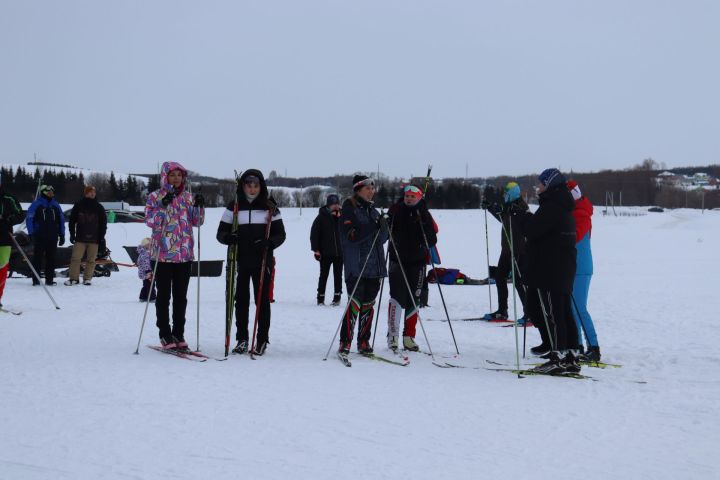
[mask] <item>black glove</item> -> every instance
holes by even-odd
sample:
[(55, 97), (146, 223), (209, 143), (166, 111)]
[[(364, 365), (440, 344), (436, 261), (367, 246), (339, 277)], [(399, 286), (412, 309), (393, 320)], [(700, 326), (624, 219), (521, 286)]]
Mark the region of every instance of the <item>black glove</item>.
[(104, 256), (108, 254), (109, 253), (107, 249), (106, 241), (104, 238), (99, 242), (98, 255), (99, 256)]
[(204, 203), (204, 197), (201, 193), (197, 193), (194, 197), (194, 205), (199, 208), (204, 208), (205, 204)]
[(481, 209), (486, 210), (488, 210), (490, 206), (490, 203), (487, 198), (483, 197), (482, 201), (481, 202)]
[(74, 244), (76, 239), (75, 240), (75, 236), (72, 232), (69, 236), (69, 240), (70, 244)]
[(63, 246), (65, 243), (65, 236), (63, 235), (62, 234), (59, 238), (58, 246)]
[(321, 255), (319, 251), (318, 252), (314, 252), (314, 258), (318, 261), (322, 260), (321, 259)]
[(225, 243), (229, 245), (236, 244), (240, 243), (240, 236), (239, 232), (227, 232), (224, 237)]
[(253, 242), (253, 246), (256, 250), (260, 251), (267, 247), (268, 248), (272, 248), (272, 243), (270, 240), (262, 238), (263, 239), (258, 239)]
[(510, 214), (512, 215), (516, 215), (524, 213), (527, 209), (528, 208), (524, 205), (518, 202), (513, 202), (508, 206)]
[(162, 199), (161, 202), (163, 206), (163, 207), (167, 208), (168, 205), (174, 200), (175, 196), (174, 192), (168, 191)]
[(379, 217), (377, 221), (377, 224), (379, 228), (385, 231), (389, 231), (388, 219), (389, 221), (389, 215), (385, 213), (384, 213), (379, 216)]
[(488, 211), (497, 215), (501, 214), (503, 210), (503, 208), (502, 204), (498, 203), (493, 203), (488, 206)]

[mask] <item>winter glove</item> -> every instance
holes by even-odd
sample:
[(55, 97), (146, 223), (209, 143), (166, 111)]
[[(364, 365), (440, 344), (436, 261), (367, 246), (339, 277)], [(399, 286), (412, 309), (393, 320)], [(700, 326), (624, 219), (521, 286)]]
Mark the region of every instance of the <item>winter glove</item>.
[(240, 243), (241, 238), (239, 232), (227, 232), (224, 237), (225, 243), (229, 245), (236, 244)]
[(380, 229), (384, 231), (388, 231), (389, 229), (388, 222), (389, 218), (389, 214), (384, 213), (382, 214), (381, 214), (377, 221), (377, 224)]
[(205, 204), (204, 203), (204, 197), (201, 193), (197, 193), (194, 197), (194, 206), (198, 207), (199, 208), (204, 208)]
[(321, 255), (319, 251), (315, 251), (314, 254), (314, 258), (317, 260), (315, 261), (320, 261), (321, 259)]
[(270, 240), (262, 238), (263, 239), (258, 239), (253, 242), (253, 245), (256, 250), (260, 251), (267, 247), (268, 248), (272, 248), (272, 243)]
[(63, 235), (62, 234), (59, 238), (58, 246), (63, 246), (65, 243), (65, 236)]
[(174, 192), (168, 191), (163, 197), (161, 201), (161, 203), (166, 209), (170, 203), (174, 200), (175, 196)]

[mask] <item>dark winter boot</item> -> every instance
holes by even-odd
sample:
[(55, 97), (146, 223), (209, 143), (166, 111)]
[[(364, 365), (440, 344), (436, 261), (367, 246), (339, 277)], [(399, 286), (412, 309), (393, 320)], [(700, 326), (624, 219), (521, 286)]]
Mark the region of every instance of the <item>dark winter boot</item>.
[(549, 358), (547, 362), (541, 365), (534, 367), (532, 371), (543, 374), (554, 375), (561, 374), (565, 372), (564, 367), (561, 362), (559, 353), (557, 351), (553, 351), (549, 353)]
[(243, 354), (248, 352), (248, 344), (247, 340), (239, 340), (235, 348), (233, 348), (232, 353), (237, 354)]
[(265, 352), (267, 348), (267, 346), (269, 342), (265, 341), (258, 341), (252, 353), (253, 355), (258, 356), (262, 356)]
[(578, 362), (578, 358), (571, 349), (566, 354), (562, 359), (560, 363), (566, 373), (578, 373), (582, 370)]
[(349, 343), (340, 342), (339, 348), (338, 351), (340, 353), (346, 354), (346, 355), (350, 353), (351, 344), (348, 342)]
[(176, 349), (181, 350), (189, 351), (188, 344), (185, 340), (183, 335), (173, 335), (173, 339), (175, 344), (176, 344)]
[(160, 340), (163, 349), (175, 349), (177, 345), (176, 344), (172, 335), (167, 335), (169, 336), (161, 337)]
[(599, 346), (589, 346), (586, 352), (581, 359), (582, 360), (590, 362), (600, 362), (601, 356)]
[(323, 294), (318, 294), (317, 297), (317, 305), (324, 305), (325, 295)]
[(336, 306), (340, 305), (341, 301), (341, 293), (335, 293), (333, 297), (332, 304), (332, 306)]
[(358, 343), (358, 353), (366, 355), (371, 354), (373, 353), (373, 349), (370, 345), (369, 341), (361, 341), (359, 342)]
[(484, 315), (483, 319), (486, 320), (492, 321), (493, 320), (506, 320), (508, 319), (508, 315), (507, 311), (499, 310), (495, 311), (497, 312), (489, 313)]
[(536, 356), (543, 356), (548, 354), (551, 350), (550, 351), (550, 346), (544, 342), (542, 344), (537, 346), (530, 349), (531, 353)]

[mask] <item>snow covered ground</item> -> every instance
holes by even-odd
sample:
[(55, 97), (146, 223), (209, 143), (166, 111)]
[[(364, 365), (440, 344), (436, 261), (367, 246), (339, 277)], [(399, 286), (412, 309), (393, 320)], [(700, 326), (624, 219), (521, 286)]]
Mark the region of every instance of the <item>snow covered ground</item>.
[[(593, 243), (596, 269), (589, 300), (605, 360), (625, 365), (617, 370), (583, 369), (598, 381), (542, 377), (517, 378), (511, 374), (480, 369), (442, 369), (432, 365), (430, 356), (415, 354), (407, 368), (356, 357), (352, 368), (346, 368), (333, 356), (322, 362), (342, 312), (340, 308), (314, 306), (318, 267), (309, 250), (309, 230), (315, 211), (284, 210), (288, 240), (277, 252), (276, 302), (272, 314), (271, 344), (266, 355), (256, 361), (235, 356), (224, 362), (194, 363), (143, 348), (134, 356), (144, 305), (136, 301), (140, 286), (135, 269), (124, 268), (110, 278), (96, 279), (93, 286), (53, 287), (52, 292), (63, 309), (55, 311), (43, 292), (26, 279), (9, 278), (3, 304), (24, 311), (23, 316), (0, 315), (0, 479), (20, 479), (403, 478), (426, 479), (529, 478), (578, 479), (718, 479), (716, 453), (720, 440), (720, 335), (717, 327), (720, 213), (683, 210), (637, 216), (603, 217), (598, 210), (594, 219)], [(473, 278), (485, 277), (485, 240), (483, 211), (436, 211), (444, 266), (457, 267)], [(470, 366), (486, 366), (485, 360), (512, 363), (515, 358), (514, 329), (473, 322), (453, 323), (461, 354), (454, 362)], [(224, 330), (224, 278), (202, 279), (201, 350), (216, 357), (222, 355)], [(443, 288), (452, 318), (475, 316), (489, 311), (487, 286), (447, 286)], [(109, 245), (117, 262), (129, 261), (121, 246), (135, 245), (149, 232), (143, 225), (115, 224), (109, 227)], [(222, 210), (214, 209), (202, 231), (203, 259), (225, 259), (225, 250), (213, 237)], [(454, 348), (447, 322), (424, 322), (435, 355), (452, 355)], [(436, 286), (431, 285), (430, 307), (422, 311), (423, 319), (441, 319), (444, 315)], [(187, 337), (195, 345), (195, 280), (190, 283)], [(499, 224), (490, 219), (491, 263), (499, 253)], [(142, 344), (157, 342), (152, 306)], [(385, 315), (383, 311), (375, 348), (385, 354)], [(528, 331), (528, 347), (538, 344), (536, 331)]]

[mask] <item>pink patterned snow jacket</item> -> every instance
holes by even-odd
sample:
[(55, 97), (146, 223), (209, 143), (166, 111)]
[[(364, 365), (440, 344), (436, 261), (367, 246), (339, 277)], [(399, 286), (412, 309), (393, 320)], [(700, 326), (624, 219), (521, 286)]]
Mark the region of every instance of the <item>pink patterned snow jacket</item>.
[[(175, 162), (163, 162), (160, 179), (161, 188), (153, 192), (148, 196), (145, 209), (145, 222), (152, 230), (153, 258), (157, 258), (161, 262), (178, 263), (194, 261), (194, 239), (192, 227), (204, 224), (204, 209), (194, 207), (193, 202), (193, 196), (185, 190), (187, 171), (183, 166)], [(183, 179), (182, 183), (175, 193), (175, 197), (166, 209), (161, 202), (162, 198), (173, 188), (168, 182), (168, 173), (174, 170), (178, 170), (182, 173)], [(166, 215), (168, 219), (164, 237), (160, 239)]]

